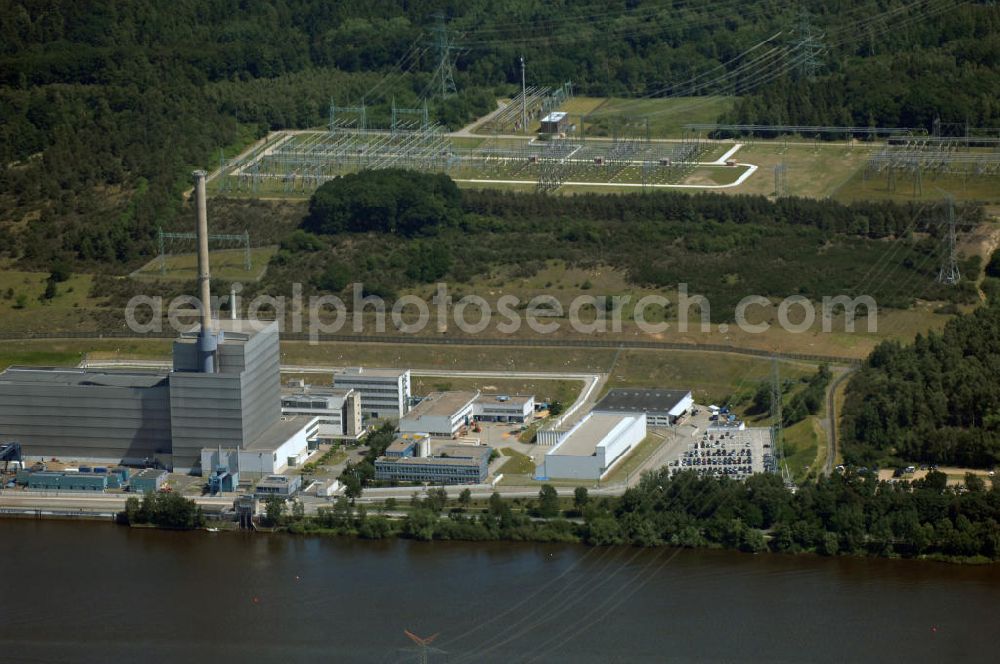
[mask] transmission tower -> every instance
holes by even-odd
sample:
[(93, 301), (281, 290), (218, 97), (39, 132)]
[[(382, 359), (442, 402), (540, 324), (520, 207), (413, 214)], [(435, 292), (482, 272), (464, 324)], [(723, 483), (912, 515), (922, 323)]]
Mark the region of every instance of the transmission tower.
[(804, 7), (800, 13), (797, 34), (799, 38), (796, 47), (801, 51), (802, 57), (799, 66), (799, 77), (809, 80), (814, 79), (817, 72), (822, 65), (822, 58), (826, 50), (823, 40), (824, 34), (815, 31), (811, 24), (808, 11)]
[(520, 65), (522, 89), (521, 94), (521, 113), (522, 133), (527, 133), (528, 129), (527, 120), (526, 97), (526, 85), (525, 62), (523, 55), (520, 55)]
[(413, 633), (408, 630), (404, 630), (404, 634), (412, 641), (416, 644), (416, 648), (407, 649), (407, 652), (415, 653), (417, 661), (421, 664), (429, 664), (431, 654), (446, 654), (444, 651), (430, 646), (439, 634), (435, 634), (429, 637), (421, 637)]
[(437, 64), (431, 83), (432, 87), (438, 87), (442, 98), (446, 98), (457, 91), (454, 79), (454, 66), (452, 52), (460, 49), (452, 41), (443, 14), (435, 14), (436, 23), (431, 30), (433, 37), (432, 45), (436, 52)]
[(778, 198), (785, 196), (787, 189), (787, 165), (783, 162), (782, 162), (774, 166), (774, 185), (775, 197)]
[(949, 195), (946, 200), (947, 210), (948, 229), (946, 239), (946, 253), (943, 259), (941, 268), (937, 280), (940, 283), (948, 285), (957, 285), (960, 281), (961, 277), (958, 265), (956, 242), (956, 223), (954, 211), (954, 202), (953, 197)]
[(782, 409), (782, 391), (778, 361), (776, 357), (772, 357), (771, 384), (772, 449), (779, 467), (783, 479), (786, 485), (791, 483), (791, 478), (788, 470), (783, 448), (782, 435), (783, 418)]

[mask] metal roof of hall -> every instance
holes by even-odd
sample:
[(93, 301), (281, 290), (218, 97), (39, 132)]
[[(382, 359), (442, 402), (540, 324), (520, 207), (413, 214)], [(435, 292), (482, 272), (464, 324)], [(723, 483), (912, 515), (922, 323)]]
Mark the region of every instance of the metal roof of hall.
[(130, 388), (143, 388), (154, 387), (164, 384), (169, 376), (164, 372), (104, 369), (91, 369), (64, 367), (35, 367), (13, 366), (0, 373), (0, 382), (16, 384), (39, 384), (88, 386)]
[(592, 410), (599, 411), (630, 412), (669, 412), (691, 393), (691, 390), (679, 389), (649, 389), (617, 388), (609, 391), (595, 406)]

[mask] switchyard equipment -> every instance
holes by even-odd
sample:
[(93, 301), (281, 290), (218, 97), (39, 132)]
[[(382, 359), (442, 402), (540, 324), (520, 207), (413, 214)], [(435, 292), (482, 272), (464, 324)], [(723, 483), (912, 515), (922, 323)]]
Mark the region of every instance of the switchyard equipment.
[[(197, 234), (192, 232), (165, 232), (159, 228), (158, 233), (158, 264), (161, 275), (166, 274), (166, 257), (168, 253), (168, 241), (189, 241), (198, 239)], [(210, 242), (223, 243), (234, 243), (243, 248), (244, 258), (244, 269), (249, 272), (252, 268), (252, 262), (249, 232), (245, 230), (243, 234), (209, 234), (208, 238)]]
[(500, 134), (526, 133), (531, 120), (540, 119), (551, 111), (560, 107), (572, 96), (572, 82), (567, 82), (555, 89), (545, 86), (526, 86), (508, 103), (483, 126), (483, 130), (489, 133)]
[(619, 123), (610, 139), (583, 140), (582, 136), (544, 140), (495, 135), (483, 138), (478, 145), (468, 146), (468, 139), (455, 139), (440, 125), (424, 122), (422, 116), (412, 122), (404, 122), (398, 108), (394, 124), (384, 128), (369, 127), (363, 119), (368, 115), (360, 111), (347, 115), (338, 108), (331, 110), (331, 130), (289, 134), (229, 165), (217, 179), (221, 191), (276, 191), (309, 193), (324, 183), (342, 175), (363, 170), (398, 168), (447, 173), (457, 180), (525, 182), (542, 191), (553, 191), (567, 182), (638, 183), (648, 186), (676, 183), (692, 171), (707, 144), (694, 134), (676, 142), (654, 142), (649, 139), (648, 123), (642, 119)]
[(909, 175), (912, 179), (914, 196), (923, 194), (923, 176), (956, 175), (964, 178), (975, 177), (995, 177), (1000, 175), (1000, 137), (967, 136), (891, 136), (887, 143), (869, 156), (864, 172), (865, 180), (884, 175), (889, 191), (895, 191), (899, 175)]
[(699, 135), (703, 134), (711, 138), (730, 137), (745, 137), (751, 141), (755, 138), (772, 138), (782, 136), (795, 135), (820, 139), (836, 139), (863, 138), (867, 140), (900, 136), (927, 135), (924, 129), (845, 126), (817, 126), (774, 124), (772, 125), (754, 124), (689, 123), (682, 126), (685, 132)]

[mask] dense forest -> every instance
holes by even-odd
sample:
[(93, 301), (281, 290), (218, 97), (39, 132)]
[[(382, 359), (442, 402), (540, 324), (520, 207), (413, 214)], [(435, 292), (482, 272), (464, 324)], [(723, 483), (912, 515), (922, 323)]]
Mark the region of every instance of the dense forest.
[[(354, 281), (389, 299), (403, 289), (442, 280), (464, 284), (475, 276), (531, 277), (555, 259), (581, 268), (615, 267), (635, 285), (670, 289), (686, 282), (690, 291), (710, 298), (713, 321), (731, 320), (737, 302), (749, 293), (781, 297), (799, 293), (818, 301), (824, 296), (868, 294), (882, 307), (909, 307), (915, 297), (973, 303), (978, 296), (973, 281), (955, 289), (935, 283), (943, 245), (940, 220), (924, 207), (886, 203), (840, 203), (790, 198), (772, 201), (763, 197), (653, 192), (639, 197), (591, 193), (558, 199), (541, 194), (456, 189), (446, 176), (389, 170), (363, 173), (325, 183), (314, 195), (300, 229), (284, 239), (260, 287), (275, 293), (288, 293), (292, 282), (303, 282), (315, 292), (339, 292)], [(978, 257), (964, 263), (967, 275), (979, 273)], [(963, 211), (973, 222), (981, 218), (981, 209), (972, 206)]]
[(994, 300), (970, 315), (961, 316), (949, 322), (941, 334), (920, 335), (909, 345), (887, 340), (879, 345), (849, 384), (843, 412), (842, 438), (845, 460), (856, 464), (921, 462), (991, 468), (1000, 461), (1000, 305)]
[[(251, 3), (223, 0), (129, 3), (1, 0), (0, 17), (0, 251), (29, 267), (44, 267), (59, 255), (90, 271), (120, 271), (152, 253), (155, 229), (176, 224), (190, 169), (217, 163), (220, 146), (229, 153), (271, 129), (317, 126), (325, 121), (328, 102), (370, 105), (373, 121), (385, 120), (390, 100), (412, 107), (428, 96), (434, 118), (454, 128), (493, 107), (496, 94), (509, 94), (519, 81), (518, 56), (528, 59), (531, 83), (552, 85), (571, 80), (577, 93), (636, 97), (736, 94), (742, 98), (733, 115), (740, 120), (930, 126), (933, 120), (1000, 127), (997, 99), (1000, 9), (994, 3), (935, 0), (813, 0), (792, 5), (771, 0), (569, 2), (417, 0), (376, 0), (360, 3), (290, 0)], [(446, 20), (454, 50), (457, 95), (445, 103), (435, 99), (436, 14)], [(805, 50), (818, 60), (806, 69)]]
[[(396, 520), (340, 497), (332, 509), (323, 509), (317, 517), (305, 517), (300, 506), (289, 514), (282, 504), (268, 504), (267, 522), (297, 533), (319, 532), (380, 539), (396, 536), (421, 540), (510, 540), (583, 542), (596, 546), (627, 544), (637, 546), (721, 547), (749, 552), (818, 553), (824, 555), (864, 555), (888, 557), (929, 557), (952, 560), (997, 560), (1000, 556), (1000, 489), (974, 476), (967, 477), (964, 492), (947, 487), (945, 474), (934, 472), (916, 482), (880, 482), (870, 475), (835, 474), (804, 485), (792, 494), (775, 474), (754, 475), (743, 482), (697, 476), (694, 472), (683, 472), (671, 477), (667, 469), (645, 474), (639, 484), (619, 498), (590, 496), (585, 488), (577, 488), (571, 506), (560, 501), (553, 486), (543, 485), (536, 500), (506, 501), (494, 493), (485, 508), (473, 508), (467, 491), (453, 502), (442, 489), (430, 489), (426, 498), (413, 497), (405, 517)], [(382, 507), (396, 510), (395, 498)]]

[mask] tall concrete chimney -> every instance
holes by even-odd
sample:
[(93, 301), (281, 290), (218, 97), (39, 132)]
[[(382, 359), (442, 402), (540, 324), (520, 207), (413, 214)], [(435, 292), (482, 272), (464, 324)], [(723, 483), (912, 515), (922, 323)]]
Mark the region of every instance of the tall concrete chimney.
[(237, 294), (235, 285), (231, 285), (231, 290), (229, 303), (230, 307), (230, 320), (237, 320), (237, 313), (236, 309), (237, 305)]
[(203, 373), (214, 373), (216, 369), (215, 364), (215, 357), (218, 345), (218, 338), (214, 331), (211, 313), (210, 275), (209, 258), (209, 247), (206, 194), (206, 171), (198, 170), (193, 173), (195, 188), (195, 197), (197, 217), (198, 263), (198, 273), (199, 295), (201, 307), (201, 327), (198, 341), (199, 357)]

